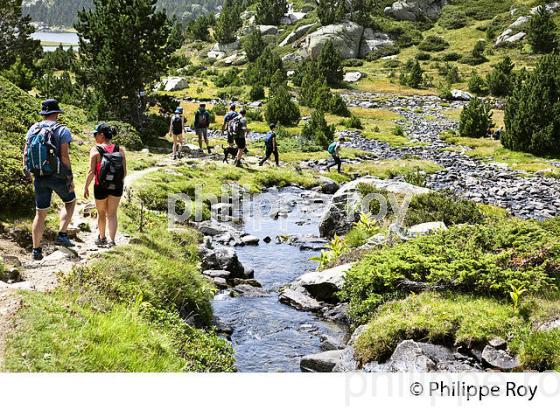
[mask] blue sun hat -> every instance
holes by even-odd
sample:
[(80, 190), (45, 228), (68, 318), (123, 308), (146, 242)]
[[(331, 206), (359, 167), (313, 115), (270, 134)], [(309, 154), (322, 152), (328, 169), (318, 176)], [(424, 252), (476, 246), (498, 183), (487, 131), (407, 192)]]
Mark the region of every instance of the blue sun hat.
[(42, 110), (39, 114), (43, 116), (47, 116), (56, 113), (64, 113), (64, 111), (60, 109), (59, 102), (55, 99), (49, 99), (42, 102)]

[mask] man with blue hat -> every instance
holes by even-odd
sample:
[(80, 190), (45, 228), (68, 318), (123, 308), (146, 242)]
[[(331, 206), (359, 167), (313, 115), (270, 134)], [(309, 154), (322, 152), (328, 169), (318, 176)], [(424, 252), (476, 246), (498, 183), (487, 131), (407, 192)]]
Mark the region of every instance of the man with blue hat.
[(171, 119), (169, 132), (172, 136), (173, 140), (173, 160), (177, 159), (178, 155), (180, 155), (180, 148), (184, 141), (184, 126), (183, 107), (177, 107), (174, 114)]
[(40, 261), (43, 257), (41, 242), (45, 228), (45, 222), (51, 205), (52, 193), (56, 193), (64, 203), (60, 216), (59, 230), (54, 244), (66, 247), (71, 247), (75, 245), (68, 239), (67, 229), (72, 219), (76, 203), (69, 149), (72, 138), (70, 131), (64, 126), (58, 123), (58, 118), (62, 111), (57, 100), (51, 99), (42, 102), (42, 111), (39, 113), (44, 119), (31, 127), (28, 131), (23, 155), (24, 171), (29, 178), (33, 175), (34, 183), (36, 207), (36, 215), (33, 222), (32, 234), (33, 238), (33, 259)]

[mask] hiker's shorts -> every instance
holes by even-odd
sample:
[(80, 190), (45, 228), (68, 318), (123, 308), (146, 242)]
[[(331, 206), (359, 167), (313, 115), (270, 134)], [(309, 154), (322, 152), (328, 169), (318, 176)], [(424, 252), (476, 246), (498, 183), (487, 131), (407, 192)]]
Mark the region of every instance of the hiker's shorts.
[(208, 138), (208, 129), (206, 128), (199, 128), (201, 129), (196, 129), (195, 132), (197, 136), (202, 138), (203, 137), (206, 141)]
[(64, 177), (54, 176), (39, 176), (34, 178), (35, 198), (37, 210), (46, 210), (51, 207), (52, 193), (55, 192), (65, 204), (74, 202), (76, 200), (76, 196), (75, 192), (70, 192), (70, 184), (68, 179)]

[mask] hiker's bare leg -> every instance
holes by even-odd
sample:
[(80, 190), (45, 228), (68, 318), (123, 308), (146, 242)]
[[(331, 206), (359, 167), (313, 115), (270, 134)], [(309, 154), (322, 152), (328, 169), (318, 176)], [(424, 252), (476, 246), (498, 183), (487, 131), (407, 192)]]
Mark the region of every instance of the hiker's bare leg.
[(178, 137), (175, 135), (173, 135), (173, 149), (172, 154), (173, 152), (173, 157), (177, 156), (176, 155), (177, 149)]
[(36, 214), (34, 219), (32, 228), (33, 246), (35, 248), (41, 248), (41, 242), (43, 235), (45, 227), (45, 223), (48, 213), (48, 209), (44, 210), (36, 210)]
[(107, 212), (107, 208), (108, 198), (103, 200), (96, 200), (97, 216), (97, 220), (99, 236), (100, 239), (106, 239)]
[(109, 237), (110, 241), (114, 242), (115, 240), (118, 227), (118, 220), (117, 213), (121, 197), (108, 196), (107, 201), (107, 220), (109, 233)]
[(61, 210), (60, 214), (60, 218), (59, 231), (64, 233), (66, 232), (69, 225), (71, 223), (77, 201), (75, 200), (69, 203), (65, 203), (63, 208)]

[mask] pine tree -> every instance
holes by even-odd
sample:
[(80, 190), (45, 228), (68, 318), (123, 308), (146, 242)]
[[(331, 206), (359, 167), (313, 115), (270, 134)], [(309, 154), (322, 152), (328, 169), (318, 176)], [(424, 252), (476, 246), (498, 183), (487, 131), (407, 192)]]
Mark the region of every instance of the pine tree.
[(483, 78), (474, 70), (473, 69), (471, 76), (469, 80), (468, 87), (469, 91), (477, 95), (484, 95), (486, 92), (486, 84)]
[(560, 56), (552, 54), (542, 57), (533, 72), (520, 75), (517, 79), (505, 110), (505, 118), (506, 132), (502, 137), (502, 142), (505, 147), (512, 150), (532, 153), (538, 155), (560, 154)]
[(274, 94), (267, 104), (266, 115), (267, 122), (270, 122), (287, 126), (296, 126), (300, 119), (300, 112), (298, 107), (292, 100), (287, 85), (282, 85), (274, 91)]
[(460, 135), (464, 137), (469, 137), (476, 138), (485, 137), (493, 126), (491, 107), (481, 99), (475, 97), (466, 105), (461, 113), (460, 119), (459, 130)]
[(42, 54), (42, 50), (40, 42), (32, 39), (31, 35), (35, 30), (31, 23), (31, 17), (22, 15), (22, 0), (2, 0), (0, 3), (0, 70), (8, 68), (14, 64), (18, 56), (22, 59), (20, 62), (29, 68), (33, 67), (34, 60), (40, 58)]
[(333, 87), (339, 86), (342, 83), (344, 75), (342, 64), (342, 60), (332, 41), (329, 38), (322, 48), (318, 58), (318, 66), (320, 71), (327, 82), (327, 84)]
[(347, 0), (318, 0), (317, 12), (320, 22), (322, 26), (333, 24), (341, 21), (346, 13)]
[(400, 84), (413, 88), (420, 88), (423, 82), (424, 73), (418, 60), (408, 60), (400, 74)]
[(270, 86), (273, 77), (277, 70), (284, 70), (281, 58), (273, 51), (271, 47), (266, 47), (263, 52), (256, 61), (249, 66), (245, 73), (247, 84), (254, 84), (259, 83), (266, 86)]
[(329, 125), (325, 119), (323, 110), (316, 110), (312, 113), (310, 121), (305, 124), (302, 131), (302, 136), (307, 140), (319, 146), (323, 149), (327, 148), (334, 138), (335, 130), (335, 125)]
[(246, 54), (247, 58), (249, 62), (255, 62), (262, 53), (266, 46), (262, 38), (261, 31), (257, 28), (253, 28), (251, 32), (244, 38), (243, 44), (243, 48)]
[(210, 41), (210, 35), (209, 28), (216, 23), (215, 18), (213, 14), (201, 16), (190, 22), (187, 28), (187, 32), (190, 37), (195, 40), (206, 41)]
[(513, 69), (514, 65), (508, 55), (501, 62), (494, 66), (494, 68), (488, 75), (486, 81), (490, 93), (495, 96), (506, 96), (511, 94), (513, 88), (514, 78)]
[(541, 5), (537, 10), (537, 12), (530, 20), (527, 38), (534, 51), (538, 53), (548, 53), (554, 50), (558, 46), (557, 37), (557, 27), (552, 18), (551, 14), (547, 11), (545, 6)]
[(237, 31), (242, 25), (240, 14), (241, 12), (241, 6), (237, 0), (225, 0), (220, 14), (216, 22), (214, 29), (214, 36), (216, 41), (221, 44), (229, 44), (235, 42), (237, 38), (236, 35)]
[(288, 9), (288, 5), (286, 0), (258, 0), (256, 8), (256, 19), (259, 24), (268, 25), (278, 25), (284, 15)]
[(166, 70), (169, 57), (182, 43), (182, 39), (177, 36), (176, 30), (163, 12), (156, 11), (157, 0), (137, 0), (133, 2), (125, 0), (94, 0), (94, 8), (89, 11), (83, 11), (78, 14), (79, 21), (75, 26), (80, 39), (80, 66), (77, 78), (85, 88), (93, 88), (109, 112), (104, 114), (129, 122), (138, 128), (142, 127), (143, 117), (146, 107), (145, 90), (150, 89)]

